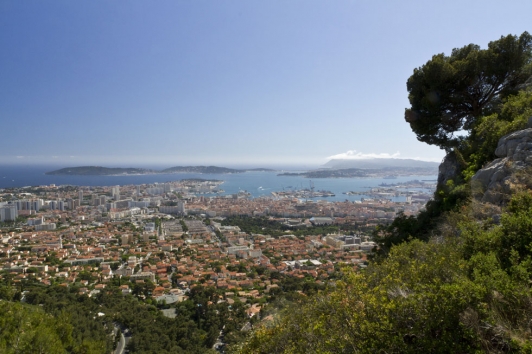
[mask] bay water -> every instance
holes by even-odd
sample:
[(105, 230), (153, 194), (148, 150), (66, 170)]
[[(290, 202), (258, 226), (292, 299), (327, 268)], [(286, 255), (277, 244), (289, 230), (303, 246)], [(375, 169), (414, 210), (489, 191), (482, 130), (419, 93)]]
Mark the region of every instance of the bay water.
[[(254, 171), (232, 174), (210, 174), (188, 173), (159, 174), (145, 175), (88, 176), (45, 175), (46, 172), (61, 168), (57, 166), (0, 166), (0, 189), (4, 188), (45, 185), (103, 186), (132, 185), (162, 183), (194, 178), (221, 180), (225, 182), (218, 188), (225, 190), (221, 195), (235, 194), (241, 191), (247, 191), (251, 197), (271, 196), (271, 192), (287, 191), (295, 189), (310, 189), (311, 180), (316, 191), (323, 190), (332, 192), (336, 196), (315, 198), (331, 201), (355, 201), (368, 196), (360, 195), (346, 195), (342, 193), (351, 191), (360, 192), (366, 191), (370, 188), (378, 187), (381, 183), (390, 184), (400, 183), (415, 180), (435, 181), (437, 176), (433, 175), (425, 176), (404, 176), (393, 179), (377, 178), (330, 178), (310, 179), (300, 176), (278, 176), (281, 171), (270, 172)], [(404, 197), (393, 197), (393, 201), (404, 201)]]

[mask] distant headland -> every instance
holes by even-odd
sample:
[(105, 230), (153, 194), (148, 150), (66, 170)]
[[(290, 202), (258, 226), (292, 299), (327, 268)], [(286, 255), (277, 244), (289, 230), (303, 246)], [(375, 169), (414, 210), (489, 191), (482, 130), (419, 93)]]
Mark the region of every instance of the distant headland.
[(370, 177), (387, 178), (392, 179), (399, 176), (428, 175), (437, 174), (439, 163), (409, 159), (379, 158), (371, 159), (333, 159), (326, 163), (321, 169), (302, 172), (287, 172), (279, 174), (279, 176), (300, 176), (308, 178), (339, 178)]
[(90, 176), (101, 176), (124, 175), (139, 175), (160, 174), (183, 173), (217, 174), (226, 174), (241, 173), (255, 171), (260, 171), (265, 172), (274, 170), (262, 168), (248, 169), (235, 169), (213, 166), (177, 166), (161, 170), (138, 168), (120, 168), (96, 166), (81, 166), (77, 167), (68, 167), (44, 173), (47, 175), (67, 175)]

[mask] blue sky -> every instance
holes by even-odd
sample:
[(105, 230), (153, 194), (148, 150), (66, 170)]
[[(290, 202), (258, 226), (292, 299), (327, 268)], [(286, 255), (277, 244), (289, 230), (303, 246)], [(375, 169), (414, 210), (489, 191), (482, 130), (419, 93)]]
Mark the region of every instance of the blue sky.
[(488, 42), (509, 34), (518, 34), (531, 29), (532, 1), (289, 1), (214, 1), (70, 1), (52, 1), (0, 0), (0, 121), (1, 137), (0, 164), (36, 164), (130, 166), (200, 164), (227, 166), (319, 166), (333, 156), (391, 156), (440, 161), (444, 154), (441, 150), (417, 141), (403, 117), (407, 102), (406, 81), (416, 67), (423, 65), (432, 55), (471, 43), (486, 47)]

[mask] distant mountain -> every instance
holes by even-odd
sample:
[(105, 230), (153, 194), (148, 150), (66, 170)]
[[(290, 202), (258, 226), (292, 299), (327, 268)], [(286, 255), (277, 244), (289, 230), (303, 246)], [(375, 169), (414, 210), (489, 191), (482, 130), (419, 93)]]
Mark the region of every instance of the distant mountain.
[(438, 174), (439, 163), (415, 160), (411, 159), (390, 159), (380, 158), (378, 159), (369, 159), (331, 160), (324, 165), (321, 169), (303, 172), (293, 173), (288, 172), (279, 174), (279, 176), (302, 176), (306, 178), (336, 178), (369, 177), (392, 178), (399, 176), (426, 175)]
[(176, 166), (166, 169), (162, 170), (161, 173), (193, 173), (216, 174), (242, 173), (246, 170), (232, 169), (223, 167), (211, 166)]
[(106, 175), (117, 175), (140, 174), (148, 174), (159, 173), (156, 171), (147, 169), (137, 168), (109, 168), (98, 166), (82, 166), (80, 167), (70, 167), (48, 172), (44, 173), (47, 175)]
[(398, 168), (413, 168), (434, 169), (436, 172), (440, 163), (408, 159), (378, 158), (372, 159), (343, 159), (345, 160), (335, 159), (331, 160), (322, 166), (325, 168), (332, 169), (375, 169)]

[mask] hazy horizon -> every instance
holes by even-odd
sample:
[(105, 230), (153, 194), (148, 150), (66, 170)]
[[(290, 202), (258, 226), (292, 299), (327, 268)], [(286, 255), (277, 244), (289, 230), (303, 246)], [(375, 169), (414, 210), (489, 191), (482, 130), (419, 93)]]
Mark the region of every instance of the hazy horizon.
[[(271, 161), (263, 162), (241, 161), (237, 162), (231, 161), (206, 161), (202, 162), (188, 161), (183, 162), (167, 160), (163, 161), (151, 158), (139, 159), (134, 157), (123, 159), (120, 162), (112, 160), (111, 161), (99, 158), (85, 159), (80, 160), (75, 158), (62, 160), (63, 159), (44, 159), (37, 157), (22, 157), (0, 164), (6, 166), (25, 166), (29, 167), (33, 166), (40, 167), (40, 166), (61, 168), (87, 166), (96, 166), (125, 168), (129, 167), (133, 168), (162, 169), (178, 166), (214, 166), (239, 169), (265, 168), (276, 169), (305, 170), (310, 169), (327, 168), (326, 164), (333, 160), (341, 160), (346, 161), (376, 159), (413, 159), (411, 158), (394, 156), (380, 155), (375, 155), (361, 156), (360, 154), (356, 157), (332, 156), (324, 160), (323, 163), (300, 162), (277, 162)], [(431, 162), (442, 162), (438, 161), (412, 158), (416, 160)]]

